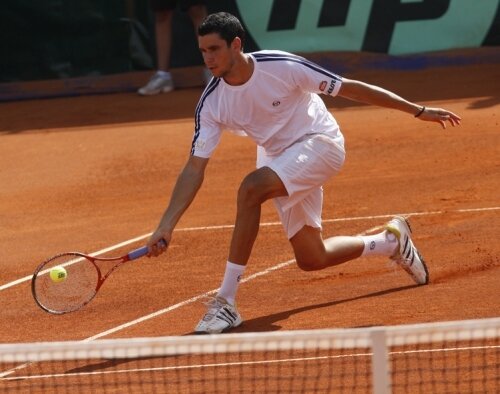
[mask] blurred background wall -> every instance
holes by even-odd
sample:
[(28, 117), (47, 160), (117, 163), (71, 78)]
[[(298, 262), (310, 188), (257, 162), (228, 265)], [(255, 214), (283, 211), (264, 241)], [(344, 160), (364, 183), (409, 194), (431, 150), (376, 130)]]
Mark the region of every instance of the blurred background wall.
[[(207, 0), (208, 12), (227, 11), (237, 15), (244, 24), (249, 34), (245, 50), (280, 49), (305, 54), (309, 53), (344, 54), (369, 53), (388, 55), (388, 62), (377, 66), (408, 67), (409, 63), (396, 60), (406, 56), (412, 62), (422, 62), (421, 54), (437, 53), (455, 49), (490, 47), (484, 58), (475, 60), (500, 62), (500, 0), (215, 0)], [(100, 91), (134, 90), (139, 79), (137, 72), (151, 71), (155, 65), (155, 39), (152, 13), (147, 0), (4, 0), (0, 5), (0, 100), (42, 96), (61, 94)], [(172, 58), (171, 66), (178, 69), (201, 66), (202, 60), (198, 52), (196, 39), (189, 16), (178, 9), (174, 17)], [(30, 81), (59, 81), (59, 88), (52, 92), (48, 84), (31, 85), (21, 84)], [(121, 78), (107, 81), (101, 77), (117, 75)], [(337, 72), (343, 71), (343, 64), (336, 64)]]

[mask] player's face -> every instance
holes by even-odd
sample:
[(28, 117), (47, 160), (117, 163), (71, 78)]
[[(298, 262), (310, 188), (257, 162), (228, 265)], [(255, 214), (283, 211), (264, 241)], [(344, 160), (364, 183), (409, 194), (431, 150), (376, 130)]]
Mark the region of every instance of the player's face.
[(206, 66), (212, 73), (216, 77), (224, 77), (230, 72), (234, 65), (236, 57), (240, 50), (235, 39), (229, 47), (227, 42), (221, 38), (219, 34), (213, 33), (198, 37), (199, 48), (202, 54)]

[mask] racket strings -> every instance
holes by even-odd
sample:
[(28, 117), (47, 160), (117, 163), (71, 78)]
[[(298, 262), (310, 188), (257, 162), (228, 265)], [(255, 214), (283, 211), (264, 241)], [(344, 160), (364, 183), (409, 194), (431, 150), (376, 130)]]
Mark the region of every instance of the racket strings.
[[(96, 290), (99, 280), (99, 274), (96, 268), (92, 262), (78, 255), (67, 254), (65, 255), (57, 256), (46, 263), (36, 276), (33, 289), (35, 297), (39, 304), (50, 312), (57, 313), (63, 313), (77, 310), (87, 303), (95, 296)], [(54, 281), (49, 274), (51, 269), (59, 266), (64, 267), (67, 274), (65, 279), (61, 281)]]

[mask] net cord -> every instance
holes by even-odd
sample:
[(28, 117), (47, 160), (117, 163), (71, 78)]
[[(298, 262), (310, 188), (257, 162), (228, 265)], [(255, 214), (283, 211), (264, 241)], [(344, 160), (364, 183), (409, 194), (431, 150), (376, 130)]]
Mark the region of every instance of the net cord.
[(110, 339), (104, 339), (92, 341), (76, 341), (0, 344), (0, 362), (32, 362), (48, 360), (61, 360), (99, 358), (117, 359), (188, 354), (192, 353), (203, 354), (264, 351), (269, 350), (347, 349), (373, 348), (374, 337), (384, 334), (386, 348), (391, 346), (449, 341), (474, 340), (497, 338), (500, 332), (500, 318), (394, 326), (384, 326), (368, 328), (283, 331), (264, 333), (240, 333), (220, 335)]

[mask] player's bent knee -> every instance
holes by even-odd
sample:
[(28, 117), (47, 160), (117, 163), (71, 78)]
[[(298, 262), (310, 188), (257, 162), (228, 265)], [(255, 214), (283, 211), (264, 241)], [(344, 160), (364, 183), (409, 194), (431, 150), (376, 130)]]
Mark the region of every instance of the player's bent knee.
[(257, 191), (257, 189), (253, 183), (244, 180), (240, 186), (238, 192), (238, 205), (255, 205), (259, 203), (259, 197)]
[(318, 259), (306, 258), (297, 258), (296, 261), (297, 265), (301, 270), (306, 271), (316, 271), (325, 268), (325, 267), (322, 261)]
[(265, 200), (264, 196), (265, 194), (261, 184), (257, 178), (252, 173), (246, 176), (242, 182), (239, 188), (238, 193), (238, 204), (249, 205), (254, 205), (261, 204)]

